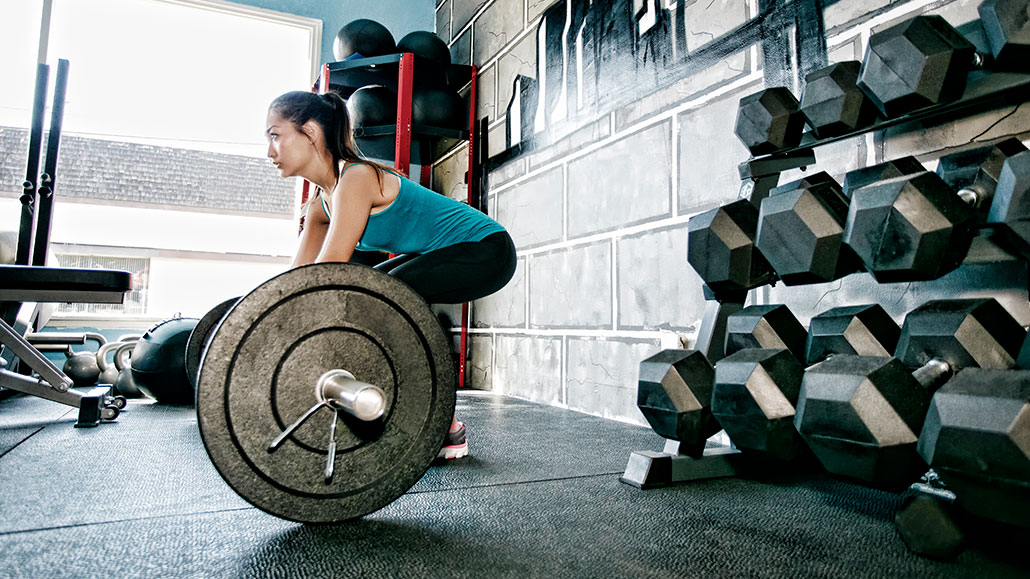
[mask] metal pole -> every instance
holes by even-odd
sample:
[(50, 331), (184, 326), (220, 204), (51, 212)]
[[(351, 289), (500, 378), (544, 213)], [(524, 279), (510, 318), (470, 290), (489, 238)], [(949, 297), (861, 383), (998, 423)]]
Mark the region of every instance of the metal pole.
[(49, 66), (41, 62), (37, 67), (35, 92), (30, 133), (26, 178), (23, 184), (23, 194), (20, 199), (22, 207), (16, 258), (16, 264), (23, 265), (29, 265), (32, 257), (32, 248), (35, 236), (35, 216), (37, 193), (37, 186), (45, 109), (46, 105), (46, 95), (49, 77)]
[(51, 122), (47, 142), (47, 150), (43, 173), (40, 177), (36, 233), (34, 244), (32, 265), (45, 266), (51, 231), (56, 173), (67, 84), (69, 60), (59, 59), (51, 115)]

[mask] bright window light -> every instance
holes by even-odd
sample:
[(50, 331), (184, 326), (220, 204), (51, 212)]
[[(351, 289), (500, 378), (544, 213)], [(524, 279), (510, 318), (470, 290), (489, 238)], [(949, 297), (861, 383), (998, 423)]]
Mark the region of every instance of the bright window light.
[[(317, 68), (321, 21), (213, 0), (53, 0), (47, 61), (55, 72), (57, 59), (68, 59), (70, 68), (63, 130), (81, 136), (263, 157), (266, 146), (263, 133), (267, 104), (276, 96), (288, 90), (307, 90), (312, 86)], [(0, 0), (6, 4), (19, 4), (24, 0)], [(24, 107), (31, 109), (31, 97)]]

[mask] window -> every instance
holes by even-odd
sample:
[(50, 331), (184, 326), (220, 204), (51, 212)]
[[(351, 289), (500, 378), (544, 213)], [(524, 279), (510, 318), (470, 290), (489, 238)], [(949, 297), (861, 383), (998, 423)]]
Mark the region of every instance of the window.
[(4, 24), (4, 33), (0, 35), (0, 77), (4, 80), (0, 87), (0, 126), (24, 128), (30, 127), (39, 45), (43, 0), (0, 0), (0, 11)]
[(321, 22), (213, 0), (54, 0), (47, 60), (54, 65), (59, 57), (71, 61), (64, 131), (102, 138), (258, 156), (264, 155), (263, 121), (268, 103), (281, 92), (310, 88), (316, 74), (321, 40)]
[(133, 288), (125, 297), (124, 304), (71, 303), (61, 304), (56, 311), (60, 313), (78, 314), (85, 313), (93, 314), (106, 313), (143, 314), (147, 311), (146, 305), (150, 268), (150, 259), (68, 254), (56, 254), (57, 260), (61, 267), (83, 268), (90, 269), (96, 268), (122, 270), (132, 273), (132, 284)]
[[(24, 175), (37, 63), (42, 54), (50, 66), (51, 97), (58, 58), (70, 61), (51, 244), (65, 266), (122, 268), (136, 274), (135, 287), (123, 306), (90, 305), (62, 306), (61, 313), (137, 313), (156, 317), (178, 312), (201, 313), (226, 295), (241, 295), (268, 276), (285, 268), (296, 241), (294, 181), (281, 179), (266, 159), (265, 118), (268, 102), (285, 91), (310, 89), (319, 69), (321, 42), (321, 21), (220, 0), (0, 0), (5, 32), (1, 35), (0, 132), (0, 229), (18, 229), (20, 183)], [(209, 285), (212, 271), (233, 273)]]

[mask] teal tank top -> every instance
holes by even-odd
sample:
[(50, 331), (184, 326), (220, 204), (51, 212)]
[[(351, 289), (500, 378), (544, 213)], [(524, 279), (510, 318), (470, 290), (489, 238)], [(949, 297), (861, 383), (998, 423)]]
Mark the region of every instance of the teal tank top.
[[(400, 179), (400, 189), (395, 200), (383, 210), (369, 216), (365, 230), (356, 247), (360, 251), (384, 251), (396, 254), (408, 253), (423, 254), (459, 243), (480, 241), (491, 234), (504, 231), (503, 227), (490, 217), (466, 204), (454, 200), (420, 185), (394, 172), (388, 171)], [(332, 219), (323, 198), (322, 206), (327, 218)]]

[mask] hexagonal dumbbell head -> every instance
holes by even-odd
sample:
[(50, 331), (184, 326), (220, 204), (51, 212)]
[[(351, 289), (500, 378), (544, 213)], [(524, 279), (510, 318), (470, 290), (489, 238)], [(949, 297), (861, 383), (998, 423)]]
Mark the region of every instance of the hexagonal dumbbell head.
[(1007, 247), (1026, 259), (1030, 259), (1030, 152), (1022, 151), (1006, 159), (1001, 168), (996, 189), (987, 217), (987, 222), (992, 225), (998, 236)]
[(931, 396), (896, 358), (836, 355), (810, 368), (804, 374), (794, 425), (827, 472), (878, 488), (900, 492), (925, 471), (925, 465), (916, 452), (916, 444)]
[(1026, 0), (985, 0), (978, 7), (982, 25), (988, 39), (996, 67), (1007, 70), (1026, 71), (1030, 70), (1030, 2)]
[(816, 137), (823, 138), (841, 135), (871, 125), (877, 118), (877, 109), (856, 84), (861, 65), (860, 61), (843, 61), (808, 73), (800, 104), (800, 109)]
[(1030, 333), (1024, 340), (1017, 357), (1015, 367), (1021, 369), (1030, 369)]
[(806, 330), (786, 305), (778, 304), (754, 305), (746, 307), (728, 317), (725, 351), (726, 355), (745, 349), (787, 349), (799, 360), (803, 360), (806, 340)]
[(844, 306), (830, 309), (812, 318), (809, 327), (805, 361), (809, 366), (821, 361), (832, 355), (839, 354), (888, 357), (892, 355), (895, 350), (901, 329), (879, 304)]
[(1019, 139), (1011, 138), (993, 145), (955, 153), (943, 157), (939, 160), (936, 173), (969, 204), (976, 209), (977, 225), (982, 225), (988, 221), (988, 210), (991, 206), (1005, 162), (1011, 157), (1027, 150)]
[(849, 172), (845, 176), (842, 189), (845, 196), (850, 199), (854, 191), (865, 186), (902, 176), (920, 173), (927, 169), (913, 156), (907, 156)]
[(840, 191), (840, 185), (827, 173), (823, 171), (818, 173), (808, 174), (801, 178), (775, 187), (769, 190), (769, 195), (775, 195), (800, 189), (806, 189), (820, 187), (832, 187)]
[(846, 201), (839, 186), (827, 174), (826, 178), (791, 190), (773, 189), (774, 193), (762, 200), (755, 245), (769, 262), (785, 285), (820, 283), (838, 279), (859, 269), (858, 259), (842, 245), (843, 232), (848, 210)]
[(655, 432), (666, 438), (681, 441), (680, 451), (696, 458), (702, 456), (706, 440), (719, 431), (719, 427), (711, 413), (711, 399), (714, 380), (714, 369), (702, 352), (669, 348), (641, 361), (639, 368), (637, 405)]
[(928, 106), (957, 100), (963, 94), (967, 76), (974, 62), (975, 47), (939, 15), (921, 15), (874, 34), (870, 37), (857, 84), (886, 118), (892, 118)]
[(913, 281), (935, 279), (954, 269), (964, 258), (970, 246), (974, 221), (973, 210), (954, 193), (935, 173), (924, 172), (913, 175), (907, 175), (857, 189), (853, 192), (843, 240), (857, 255), (869, 272), (880, 282)]
[(779, 460), (793, 460), (803, 448), (793, 425), (796, 405), (804, 370), (792, 353), (784, 349), (744, 349), (720, 360), (716, 366), (712, 405), (712, 413), (738, 449), (757, 451)]
[(744, 97), (740, 100), (735, 127), (735, 133), (753, 155), (764, 155), (778, 150), (795, 146), (799, 144), (805, 123), (804, 116), (800, 113), (798, 101), (786, 87), (773, 87)]
[(994, 298), (935, 300), (929, 301), (908, 313), (903, 324), (895, 355), (909, 368), (919, 368), (935, 358), (942, 359), (951, 366), (953, 372), (961, 368), (974, 367), (994, 369), (1007, 369), (1013, 366), (1027, 333), (1019, 322)]
[(918, 444), (919, 453), (956, 495), (960, 504), (967, 510), (981, 516), (1006, 523), (1026, 526), (1030, 520), (1030, 370), (990, 370), (971, 368), (960, 372), (934, 395)]
[(745, 199), (735, 202), (691, 217), (688, 223), (688, 261), (711, 290), (717, 294), (724, 292), (737, 292), (761, 286), (776, 278), (767, 260), (756, 250), (754, 242), (758, 218), (758, 209)]

